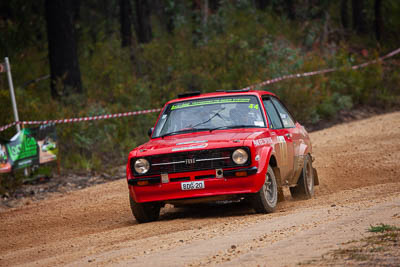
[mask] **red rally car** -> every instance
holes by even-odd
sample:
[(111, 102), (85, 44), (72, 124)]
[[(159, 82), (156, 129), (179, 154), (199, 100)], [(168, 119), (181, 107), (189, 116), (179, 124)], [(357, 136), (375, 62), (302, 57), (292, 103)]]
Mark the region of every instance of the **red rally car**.
[(202, 94), (195, 92), (184, 94), (166, 104), (159, 116), (155, 127), (149, 130), (150, 141), (132, 150), (129, 155), (127, 167), (127, 179), (132, 212), (138, 222), (147, 222), (157, 220), (162, 206), (167, 203), (176, 204), (186, 204), (227, 200), (247, 199), (256, 212), (265, 213), (273, 212), (278, 202), (278, 196), (283, 196), (282, 186), (289, 186), (291, 194), (294, 198), (311, 198), (314, 193), (314, 185), (318, 185), (317, 171), (312, 166), (312, 148), (308, 133), (294, 118), (278, 98), (270, 92), (260, 91), (239, 90)]

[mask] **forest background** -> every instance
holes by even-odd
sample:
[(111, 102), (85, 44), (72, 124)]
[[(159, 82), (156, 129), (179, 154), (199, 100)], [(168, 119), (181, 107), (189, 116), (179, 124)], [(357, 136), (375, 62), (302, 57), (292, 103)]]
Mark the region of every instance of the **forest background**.
[[(238, 89), (266, 80), (288, 74), (299, 73), (334, 67), (340, 70), (333, 73), (283, 81), (260, 89), (273, 91), (287, 104), (299, 122), (308, 125), (316, 125), (335, 118), (340, 111), (372, 106), (381, 110), (389, 110), (400, 106), (400, 59), (396, 58), (358, 70), (351, 70), (349, 66), (371, 60), (400, 47), (400, 0), (343, 0), (339, 1), (317, 0), (186, 0), (85, 0), (39, 0), (33, 1), (11, 0), (0, 2), (0, 57), (10, 59), (20, 120), (44, 120), (97, 115), (140, 110), (160, 107), (179, 93), (198, 90), (204, 92)], [(147, 140), (147, 130), (154, 125), (157, 113), (102, 121), (57, 125), (62, 168), (65, 172), (78, 171), (108, 171), (113, 166), (124, 165), (130, 150)], [(0, 75), (0, 126), (14, 121), (6, 75)], [(0, 133), (2, 138), (9, 138), (15, 134), (15, 127)]]

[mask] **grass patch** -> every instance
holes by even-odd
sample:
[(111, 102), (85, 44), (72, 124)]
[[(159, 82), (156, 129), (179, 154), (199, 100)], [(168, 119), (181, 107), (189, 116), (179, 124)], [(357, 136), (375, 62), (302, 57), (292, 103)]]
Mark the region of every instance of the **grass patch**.
[(357, 247), (352, 247), (354, 248), (344, 249), (338, 249), (333, 252), (333, 258), (340, 258), (350, 260), (360, 261), (364, 261), (369, 259), (369, 256), (366, 254), (364, 254), (362, 249)]
[(383, 224), (379, 224), (381, 225), (373, 226), (371, 225), (369, 229), (368, 228), (368, 232), (377, 233), (382, 233), (390, 231), (396, 231), (400, 230), (400, 228), (394, 226)]
[(400, 228), (396, 226), (381, 223), (377, 225), (372, 225), (366, 230), (370, 235), (359, 240), (354, 240), (343, 243), (341, 248), (336, 249), (321, 256), (321, 258), (317, 260), (305, 261), (298, 264), (299, 265), (315, 265), (320, 266), (331, 265), (340, 266), (365, 264), (368, 266), (390, 266), (394, 262), (400, 262)]

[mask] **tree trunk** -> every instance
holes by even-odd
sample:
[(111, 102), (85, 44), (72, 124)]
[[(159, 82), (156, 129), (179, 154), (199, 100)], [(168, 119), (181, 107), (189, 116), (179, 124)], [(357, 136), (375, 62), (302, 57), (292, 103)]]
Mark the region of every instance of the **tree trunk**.
[(139, 43), (147, 43), (151, 41), (152, 39), (152, 31), (150, 17), (151, 12), (150, 7), (148, 0), (135, 0), (136, 14), (136, 22), (137, 20), (136, 26), (137, 24), (136, 30), (137, 36)]
[(55, 0), (45, 0), (45, 15), (47, 27), (47, 36), (48, 40), (49, 56), (51, 79), (51, 93), (53, 98), (60, 98), (75, 93), (83, 93), (80, 70), (78, 61), (77, 48), (73, 21), (76, 15), (74, 11), (76, 10), (73, 6), (71, 1)]
[(381, 5), (382, 1), (380, 0), (375, 0), (375, 4), (374, 8), (375, 12), (375, 27), (376, 39), (381, 42), (383, 23), (381, 8)]
[(175, 8), (174, 5), (170, 5), (168, 1), (162, 0), (153, 0), (153, 9), (155, 13), (158, 18), (161, 25), (165, 30), (167, 33), (172, 34), (174, 30), (174, 19), (176, 6)]
[(202, 40), (202, 32), (199, 30), (200, 26), (198, 22), (198, 15), (200, 11), (201, 13), (201, 0), (192, 0), (190, 6), (191, 18), (192, 24), (191, 22), (192, 30), (192, 38), (193, 44), (197, 44), (199, 40)]
[(341, 3), (340, 7), (341, 15), (341, 22), (344, 29), (347, 29), (349, 25), (348, 10), (348, 0), (342, 0)]
[(286, 13), (288, 17), (290, 20), (294, 20), (295, 19), (295, 15), (294, 0), (287, 0), (283, 2), (286, 4), (285, 5)]
[(352, 0), (352, 4), (353, 22), (353, 29), (358, 33), (365, 33), (367, 32), (366, 27), (366, 22), (364, 8), (364, 0)]
[(73, 22), (74, 24), (78, 22), (80, 19), (81, 0), (72, 0), (73, 10), (74, 14), (73, 12)]
[(203, 3), (201, 7), (202, 11), (202, 19), (203, 27), (206, 27), (208, 21), (209, 7), (209, 1), (207, 0), (203, 0)]
[(214, 13), (219, 9), (220, 5), (220, 0), (210, 0), (209, 3), (210, 10)]
[(120, 15), (121, 45), (122, 47), (126, 47), (131, 46), (132, 42), (132, 33), (131, 24), (132, 26), (131, 17), (132, 12), (130, 0), (121, 0), (119, 1), (120, 11)]
[(267, 5), (268, 7), (270, 1), (268, 0), (257, 0), (255, 1), (256, 7), (257, 8), (264, 11), (265, 9), (266, 11)]

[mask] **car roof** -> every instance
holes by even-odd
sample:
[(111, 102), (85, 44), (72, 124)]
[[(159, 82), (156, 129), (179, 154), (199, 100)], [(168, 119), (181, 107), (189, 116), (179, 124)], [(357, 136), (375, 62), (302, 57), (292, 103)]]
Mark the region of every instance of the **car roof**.
[(276, 95), (272, 93), (267, 91), (246, 90), (239, 90), (237, 91), (224, 91), (218, 92), (220, 91), (210, 93), (206, 93), (202, 94), (200, 93), (193, 96), (183, 97), (178, 98), (171, 100), (166, 103), (166, 105), (172, 103), (188, 100), (193, 99), (200, 99), (214, 97), (238, 96), (243, 95), (253, 95), (261, 97), (261, 96), (265, 95), (269, 95), (276, 96)]

